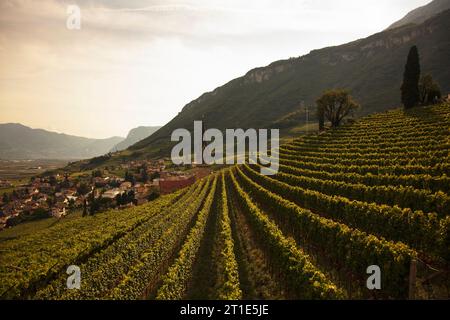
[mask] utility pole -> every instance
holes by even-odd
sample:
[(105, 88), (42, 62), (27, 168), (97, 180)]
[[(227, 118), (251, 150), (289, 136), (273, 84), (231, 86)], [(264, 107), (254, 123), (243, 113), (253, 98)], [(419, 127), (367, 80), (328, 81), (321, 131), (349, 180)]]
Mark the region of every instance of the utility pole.
[(306, 132), (309, 133), (309, 112), (307, 104), (306, 106), (303, 100), (301, 102), (301, 108), (305, 108), (306, 120)]

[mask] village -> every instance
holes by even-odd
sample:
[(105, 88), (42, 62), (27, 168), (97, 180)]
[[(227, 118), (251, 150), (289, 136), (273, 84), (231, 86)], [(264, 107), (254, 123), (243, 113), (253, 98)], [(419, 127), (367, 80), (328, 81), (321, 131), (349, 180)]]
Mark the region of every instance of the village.
[(32, 177), (28, 182), (12, 188), (12, 182), (5, 180), (0, 181), (1, 188), (11, 188), (12, 192), (0, 194), (0, 230), (28, 221), (38, 220), (52, 216), (56, 218), (63, 218), (72, 212), (81, 211), (83, 215), (90, 215), (113, 208), (123, 209), (127, 207), (140, 205), (153, 200), (161, 195), (168, 194), (192, 184), (197, 180), (209, 174), (209, 169), (205, 166), (178, 166), (167, 168), (165, 160), (136, 160), (114, 166), (108, 166), (104, 168), (75, 174), (61, 173)]

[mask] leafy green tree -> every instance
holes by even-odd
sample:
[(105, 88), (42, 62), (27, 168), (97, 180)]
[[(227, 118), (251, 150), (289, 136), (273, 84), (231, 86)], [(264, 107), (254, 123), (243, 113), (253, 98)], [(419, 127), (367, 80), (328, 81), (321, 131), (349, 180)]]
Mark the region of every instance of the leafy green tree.
[(140, 171), (141, 177), (141, 181), (144, 183), (148, 182), (149, 178), (149, 176), (147, 171), (147, 167), (145, 164), (141, 166)]
[(49, 177), (49, 183), (51, 186), (55, 186), (57, 183), (57, 181), (56, 176), (53, 175)]
[(158, 198), (160, 195), (159, 191), (155, 190), (153, 191), (148, 195), (147, 199), (148, 201), (152, 201)]
[(60, 184), (60, 187), (63, 188), (69, 188), (70, 186), (69, 174), (67, 173), (64, 174), (64, 178), (63, 180)]
[(150, 176), (150, 180), (154, 181), (152, 180), (159, 178), (160, 178), (160, 173), (156, 171), (154, 173), (153, 171), (151, 175)]
[(9, 204), (9, 200), (10, 200), (7, 193), (3, 193), (3, 197), (2, 199), (3, 203), (7, 204), (8, 202)]
[(84, 199), (83, 204), (83, 210), (82, 217), (84, 217), (88, 215), (87, 205), (87, 201), (88, 200)]
[(91, 216), (95, 214), (99, 209), (99, 204), (96, 198), (95, 197), (95, 189), (93, 189), (91, 193), (89, 195), (89, 213)]
[(133, 185), (134, 185), (136, 181), (135, 180), (134, 175), (128, 171), (126, 171), (125, 174), (125, 181), (131, 182), (132, 184)]
[(47, 205), (50, 207), (52, 207), (56, 202), (56, 198), (55, 200), (54, 196), (48, 196), (46, 200)]
[(97, 170), (92, 171), (91, 175), (95, 178), (96, 177), (101, 177), (103, 176), (103, 172), (101, 170), (97, 169)]
[(341, 123), (344, 118), (360, 107), (360, 106), (351, 96), (347, 90), (340, 89), (331, 90), (325, 91), (321, 97), (316, 101), (317, 105), (317, 111), (319, 118), (322, 113), (324, 121), (326, 119), (331, 122), (332, 127), (338, 127)]
[(69, 209), (73, 209), (75, 206), (75, 200), (73, 199), (71, 199), (68, 201)]
[(127, 195), (127, 203), (132, 203), (137, 204), (135, 200), (135, 192), (132, 190), (130, 190)]
[(420, 101), (421, 105), (429, 105), (437, 103), (440, 100), (441, 96), (441, 91), (439, 86), (434, 80), (430, 74), (426, 74), (420, 78), (419, 85)]
[(14, 199), (15, 200), (19, 198), (19, 193), (14, 189), (10, 197), (10, 199)]
[(406, 110), (418, 105), (420, 100), (419, 86), (420, 72), (420, 62), (418, 50), (416, 46), (413, 46), (410, 50), (408, 55), (403, 77), (403, 83), (401, 87), (401, 100)]
[(117, 205), (119, 206), (123, 204), (123, 198), (121, 193), (120, 193), (118, 194), (117, 194), (115, 198), (116, 202)]
[(79, 195), (83, 195), (87, 194), (90, 190), (90, 188), (87, 183), (83, 182), (81, 182), (77, 188), (77, 192)]

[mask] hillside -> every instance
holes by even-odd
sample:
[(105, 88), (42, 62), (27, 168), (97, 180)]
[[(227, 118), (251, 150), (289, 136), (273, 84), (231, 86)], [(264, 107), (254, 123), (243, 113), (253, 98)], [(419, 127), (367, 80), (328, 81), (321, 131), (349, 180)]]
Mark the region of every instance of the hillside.
[[(450, 279), (448, 273), (438, 273), (450, 260), (450, 164), (449, 153), (450, 103), (405, 111), (398, 109), (365, 117), (353, 123), (320, 135), (305, 135), (280, 147), (280, 172), (273, 176), (261, 176), (254, 165), (234, 166), (215, 173), (189, 187), (142, 206), (123, 210), (114, 210), (83, 218), (74, 218), (17, 238), (0, 240), (0, 295), (4, 298), (61, 299), (243, 299), (397, 299), (414, 298), (425, 299), (448, 298)], [(66, 266), (72, 264), (81, 266), (83, 283), (80, 290), (66, 290)], [(381, 290), (369, 291), (366, 286), (367, 268), (370, 264), (380, 266), (382, 274)], [(410, 274), (411, 266), (417, 266), (416, 278)]]
[(409, 13), (404, 17), (398, 21), (389, 26), (388, 29), (392, 29), (400, 27), (409, 24), (420, 24), (432, 17), (446, 10), (450, 9), (450, 0), (434, 0), (424, 6), (417, 8)]
[[(191, 129), (195, 120), (203, 119), (209, 128), (263, 128), (272, 126), (273, 122), (294, 111), (299, 111), (301, 100), (313, 110), (317, 97), (326, 89), (340, 87), (349, 89), (356, 100), (362, 104), (361, 115), (382, 111), (400, 105), (400, 96), (399, 89), (401, 85), (404, 65), (408, 51), (413, 44), (418, 45), (423, 73), (431, 73), (441, 86), (443, 93), (450, 92), (450, 39), (449, 35), (450, 25), (450, 9), (419, 25), (410, 25), (382, 32), (344, 45), (315, 50), (304, 56), (275, 62), (266, 67), (251, 70), (245, 76), (235, 79), (187, 104), (177, 116), (150, 137), (139, 142), (130, 148), (147, 153), (168, 154), (170, 137), (174, 129), (179, 128)], [(315, 112), (310, 112), (312, 121)]]
[(155, 132), (161, 128), (160, 126), (139, 126), (141, 127), (134, 128), (130, 130), (127, 136), (124, 140), (120, 142), (111, 149), (111, 152), (121, 151), (126, 149), (130, 146), (136, 143), (141, 140), (150, 136)]
[(9, 123), (7, 124), (0, 124), (0, 159), (79, 159), (90, 158), (105, 154), (115, 145), (124, 139), (120, 137), (113, 137), (105, 139), (91, 139), (52, 132), (40, 129), (33, 129), (20, 124)]

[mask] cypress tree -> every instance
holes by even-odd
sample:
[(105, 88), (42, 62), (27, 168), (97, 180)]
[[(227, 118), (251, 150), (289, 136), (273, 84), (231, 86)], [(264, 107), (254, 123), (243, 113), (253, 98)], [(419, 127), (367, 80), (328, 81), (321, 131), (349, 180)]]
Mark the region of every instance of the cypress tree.
[(83, 204), (83, 210), (82, 217), (83, 217), (87, 216), (88, 212), (87, 211), (87, 201), (88, 200), (84, 199)]
[(410, 50), (407, 58), (407, 62), (405, 66), (404, 74), (403, 79), (403, 83), (401, 89), (401, 99), (405, 109), (409, 109), (415, 106), (417, 106), (420, 100), (419, 86), (420, 72), (420, 68), (419, 55), (417, 47), (413, 46)]

